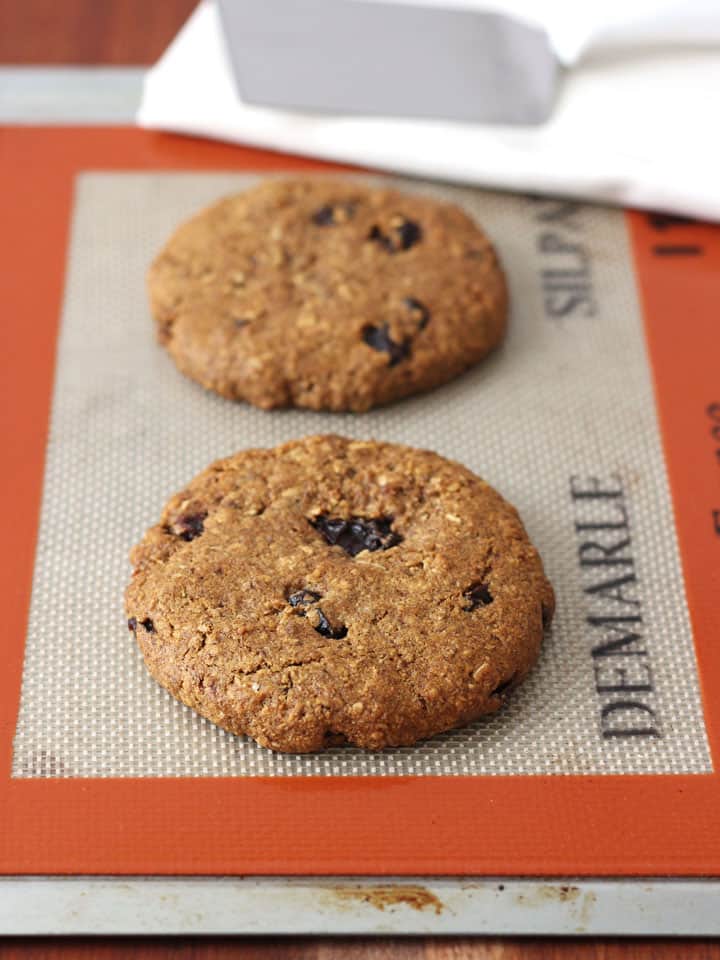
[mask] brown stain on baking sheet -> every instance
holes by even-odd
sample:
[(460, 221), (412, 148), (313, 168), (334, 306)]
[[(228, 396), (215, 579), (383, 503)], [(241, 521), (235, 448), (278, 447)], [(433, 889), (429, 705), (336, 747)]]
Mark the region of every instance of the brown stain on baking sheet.
[(528, 893), (521, 893), (517, 894), (515, 899), (518, 904), (523, 904), (529, 906), (539, 906), (545, 902), (552, 901), (567, 902), (577, 900), (581, 892), (579, 887), (571, 885), (539, 884)]
[(589, 924), (597, 901), (597, 896), (593, 891), (587, 890), (583, 892), (578, 886), (572, 885), (539, 884), (529, 892), (516, 894), (515, 901), (521, 907), (535, 908), (551, 902), (566, 903), (572, 904), (572, 917), (576, 918), (577, 924), (574, 928), (574, 933), (585, 933)]
[(356, 886), (352, 885), (335, 886), (327, 891), (334, 898), (345, 904), (360, 902), (366, 903), (381, 911), (400, 905), (404, 905), (418, 911), (433, 910), (437, 916), (446, 908), (439, 898), (421, 885), (391, 885)]

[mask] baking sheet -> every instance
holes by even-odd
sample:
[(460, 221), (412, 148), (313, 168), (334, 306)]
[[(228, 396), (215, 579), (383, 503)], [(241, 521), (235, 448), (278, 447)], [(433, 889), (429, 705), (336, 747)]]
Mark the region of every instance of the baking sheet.
[(34, 877), (0, 882), (0, 929), (7, 934), (167, 934), (351, 935), (355, 934), (514, 935), (664, 935), (707, 936), (720, 934), (720, 920), (717, 909), (718, 882), (705, 880), (591, 880), (580, 878), (431, 877), (365, 878), (352, 877), (308, 878), (227, 877), (163, 878)]
[[(411, 186), (461, 202), (488, 227), (508, 271), (514, 306), (508, 341), (501, 351), (468, 375), (431, 393), (364, 415), (264, 412), (216, 398), (181, 376), (153, 340), (144, 287), (146, 265), (177, 222), (216, 197), (251, 184), (248, 174), (86, 173), (78, 181), (20, 709), (13, 752), (13, 776), (23, 778), (342, 775), (415, 775), (704, 773), (711, 771), (692, 641), (624, 219), (621, 213), (577, 205), (570, 211), (523, 198), (415, 183)], [(219, 730), (176, 702), (150, 679), (124, 625), (121, 594), (129, 573), (126, 552), (158, 515), (164, 500), (210, 461), (242, 447), (274, 444), (304, 434), (329, 431), (431, 447), (479, 472), (518, 506), (557, 590), (559, 611), (538, 667), (500, 715), (413, 747), (374, 753), (340, 747), (320, 755), (281, 756)], [(589, 616), (613, 616), (617, 601), (591, 590), (601, 582), (596, 569), (580, 566), (577, 524), (607, 520), (571, 493), (589, 485), (592, 478), (622, 491), (634, 580), (625, 589), (641, 628), (651, 688), (641, 700), (653, 713), (652, 734), (608, 737), (602, 707), (628, 698), (625, 693), (599, 693)], [(575, 288), (581, 304), (558, 316), (563, 277), (551, 274), (582, 271)], [(624, 717), (627, 726), (637, 725), (637, 711)]]

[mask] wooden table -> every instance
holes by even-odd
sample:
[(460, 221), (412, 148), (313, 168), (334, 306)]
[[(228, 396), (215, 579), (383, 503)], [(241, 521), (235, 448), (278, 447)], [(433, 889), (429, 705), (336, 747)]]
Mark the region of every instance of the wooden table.
[[(651, 940), (515, 938), (342, 938), (135, 938), (8, 938), (0, 941), (0, 960), (55, 960), (85, 959), (112, 960), (133, 956), (147, 960), (219, 960), (241, 957), (245, 960), (362, 960), (495, 960), (573, 958), (598, 960), (684, 958), (688, 960), (720, 960), (720, 945), (706, 940)], [(0, 64), (148, 64), (158, 57), (196, 4), (193, 0), (7, 0), (0, 0)]]
[(130, 957), (140, 960), (277, 960), (420, 960), (558, 960), (620, 960), (716, 960), (720, 955), (720, 946), (706, 941), (675, 940), (670, 943), (646, 939), (622, 943), (616, 940), (584, 941), (573, 939), (516, 939), (512, 940), (453, 938), (306, 939), (196, 938), (125, 938), (113, 940), (109, 938), (72, 938), (68, 939), (8, 940), (0, 943), (0, 960), (126, 960)]

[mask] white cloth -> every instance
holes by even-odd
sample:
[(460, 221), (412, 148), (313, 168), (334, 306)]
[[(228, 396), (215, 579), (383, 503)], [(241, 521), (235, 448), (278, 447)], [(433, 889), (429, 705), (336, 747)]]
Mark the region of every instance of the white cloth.
[(720, 47), (700, 46), (593, 49), (566, 75), (552, 119), (540, 127), (487, 126), (438, 121), (311, 115), (250, 106), (239, 100), (213, 0), (203, 1), (155, 67), (148, 72), (138, 119), (141, 126), (209, 137), (408, 174), (519, 191), (562, 195), (720, 220)]

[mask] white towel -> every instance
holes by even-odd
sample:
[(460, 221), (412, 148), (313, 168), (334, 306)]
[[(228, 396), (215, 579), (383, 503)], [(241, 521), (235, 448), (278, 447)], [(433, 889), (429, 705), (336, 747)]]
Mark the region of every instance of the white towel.
[(155, 67), (148, 72), (138, 119), (141, 126), (204, 136), (408, 174), (519, 191), (561, 195), (720, 220), (720, 47), (674, 46), (591, 50), (566, 74), (552, 119), (540, 127), (487, 126), (438, 121), (311, 115), (250, 106), (241, 101), (236, 91), (216, 8), (212, 0), (203, 1)]

